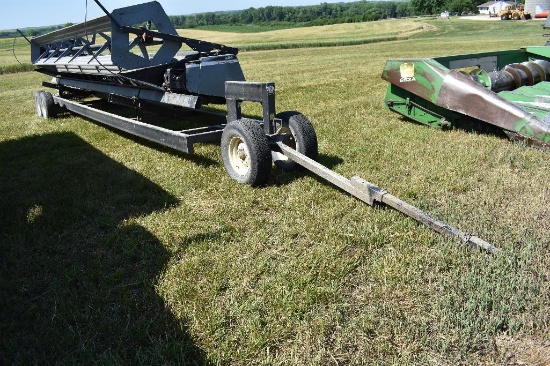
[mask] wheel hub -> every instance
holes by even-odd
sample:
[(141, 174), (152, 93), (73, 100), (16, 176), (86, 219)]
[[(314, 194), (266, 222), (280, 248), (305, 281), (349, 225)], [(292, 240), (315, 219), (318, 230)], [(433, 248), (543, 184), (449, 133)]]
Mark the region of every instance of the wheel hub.
[(250, 160), (248, 148), (245, 142), (238, 136), (233, 136), (229, 144), (229, 157), (230, 163), (236, 171), (237, 171), (241, 174), (246, 174), (246, 173), (250, 167)]
[(237, 150), (237, 155), (242, 162), (243, 162), (246, 160), (247, 156), (247, 152), (245, 144), (241, 142), (242, 143), (239, 143)]

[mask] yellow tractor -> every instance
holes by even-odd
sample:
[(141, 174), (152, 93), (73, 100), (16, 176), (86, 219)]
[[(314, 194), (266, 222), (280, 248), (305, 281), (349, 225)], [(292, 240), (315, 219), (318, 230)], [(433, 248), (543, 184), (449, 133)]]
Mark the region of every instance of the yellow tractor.
[(501, 10), (499, 14), (502, 21), (503, 20), (526, 20), (531, 19), (531, 14), (529, 13), (525, 13), (524, 5), (522, 4), (513, 4), (515, 5), (510, 5)]

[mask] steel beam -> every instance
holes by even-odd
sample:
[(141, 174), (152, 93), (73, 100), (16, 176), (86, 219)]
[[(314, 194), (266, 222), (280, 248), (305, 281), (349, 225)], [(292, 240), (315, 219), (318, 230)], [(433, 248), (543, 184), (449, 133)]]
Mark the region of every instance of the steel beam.
[(199, 142), (219, 141), (224, 125), (218, 125), (181, 131), (175, 131), (112, 114), (104, 111), (62, 98), (58, 96), (54, 96), (54, 102), (60, 106), (70, 111), (95, 121), (102, 124), (116, 129), (174, 149), (183, 152), (191, 154), (194, 152), (193, 144)]
[(198, 102), (198, 96), (187, 95), (167, 92), (159, 90), (153, 90), (141, 88), (133, 86), (114, 85), (96, 82), (79, 80), (67, 78), (58, 78), (58, 84), (62, 86), (70, 87), (107, 94), (113, 94), (128, 98), (134, 98), (145, 101), (156, 103), (166, 104), (176, 106), (193, 109), (197, 108)]
[(492, 253), (496, 253), (501, 250), (476, 236), (468, 234), (448, 225), (441, 221), (430, 216), (426, 213), (415, 207), (401, 200), (379, 187), (366, 181), (360, 177), (354, 176), (349, 180), (341, 175), (300, 153), (279, 141), (275, 143), (287, 157), (324, 179), (335, 185), (353, 196), (372, 206), (376, 202), (383, 203), (426, 225), (432, 229), (440, 233), (460, 238), (466, 244), (480, 248)]

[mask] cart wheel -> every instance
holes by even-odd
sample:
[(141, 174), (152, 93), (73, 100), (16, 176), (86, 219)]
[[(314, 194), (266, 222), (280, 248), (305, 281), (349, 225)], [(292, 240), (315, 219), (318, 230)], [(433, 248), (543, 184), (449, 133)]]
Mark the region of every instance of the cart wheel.
[(262, 128), (256, 121), (249, 119), (240, 119), (227, 124), (223, 131), (221, 139), (221, 152), (225, 168), (231, 178), (238, 182), (255, 186), (265, 183), (269, 177), (272, 165), (268, 140)]
[(37, 115), (40, 117), (42, 117), (42, 109), (41, 105), (42, 91), (35, 91), (34, 94), (34, 98), (36, 110)]
[(56, 114), (56, 107), (52, 94), (48, 92), (41, 92), (41, 98), (39, 99), (41, 107), (42, 116), (44, 119), (55, 118)]
[(43, 91), (37, 91), (34, 93), (34, 97), (37, 115), (42, 117), (45, 119), (54, 118), (57, 113), (57, 106), (55, 105), (53, 97), (51, 93)]
[[(296, 111), (286, 111), (276, 115), (276, 117), (281, 119), (288, 124), (288, 128), (283, 128), (278, 133), (283, 136), (283, 140), (284, 144), (314, 160), (318, 160), (318, 146), (317, 137), (312, 124), (306, 116)], [(298, 164), (291, 160), (281, 152), (275, 151), (271, 151), (272, 158), (276, 166), (284, 170), (292, 170), (297, 168)]]

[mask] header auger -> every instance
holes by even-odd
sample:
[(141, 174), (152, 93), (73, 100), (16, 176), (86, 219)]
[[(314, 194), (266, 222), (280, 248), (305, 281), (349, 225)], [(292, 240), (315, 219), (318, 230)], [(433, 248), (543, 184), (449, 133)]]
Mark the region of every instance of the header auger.
[(441, 129), (474, 125), (474, 128), (481, 130), (489, 129), (503, 131), (511, 140), (519, 140), (545, 148), (550, 148), (550, 46), (537, 46), (514, 50), (424, 59), (402, 59), (388, 60), (382, 74), (382, 78), (389, 82), (385, 102), (387, 108), (417, 122)]

